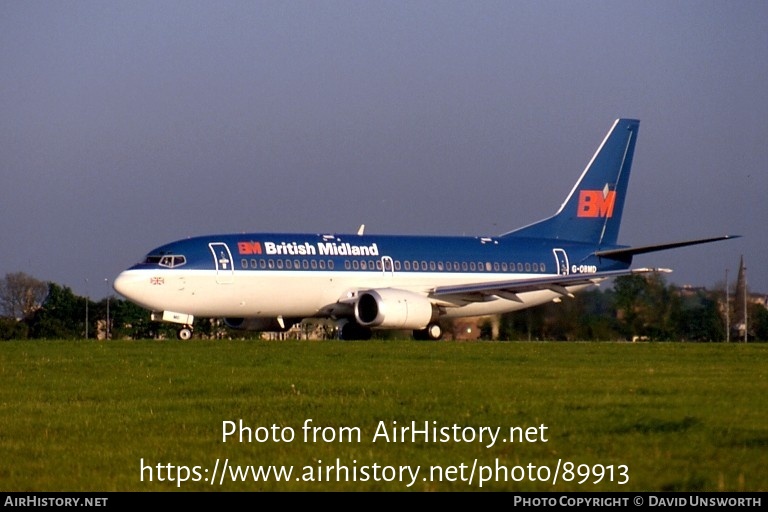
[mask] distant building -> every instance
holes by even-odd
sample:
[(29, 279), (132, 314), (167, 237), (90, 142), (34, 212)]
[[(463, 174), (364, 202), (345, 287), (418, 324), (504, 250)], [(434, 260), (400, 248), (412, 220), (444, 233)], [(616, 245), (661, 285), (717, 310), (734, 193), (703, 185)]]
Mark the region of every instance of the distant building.
[(733, 320), (731, 323), (731, 341), (734, 341), (734, 336), (738, 339), (745, 339), (748, 327), (747, 308), (748, 301), (747, 298), (746, 271), (743, 256), (741, 256), (733, 300)]

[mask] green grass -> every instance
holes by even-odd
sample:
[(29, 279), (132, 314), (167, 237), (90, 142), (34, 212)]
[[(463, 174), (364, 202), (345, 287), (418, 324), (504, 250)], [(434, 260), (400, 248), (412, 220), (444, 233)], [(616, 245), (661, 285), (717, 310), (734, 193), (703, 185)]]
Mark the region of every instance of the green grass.
[[(0, 491), (327, 491), (364, 490), (403, 491), (517, 490), (521, 491), (768, 491), (768, 344), (605, 343), (483, 343), (390, 341), (354, 342), (258, 342), (194, 341), (0, 342)], [(440, 426), (501, 427), (503, 433), (491, 448), (477, 442), (372, 441), (378, 425), (411, 425), (412, 421)], [(549, 466), (552, 475), (558, 462), (614, 467), (614, 477), (568, 479), (562, 465), (557, 483), (527, 477), (513, 482), (513, 466)], [(207, 482), (219, 458), (218, 476), (224, 463), (242, 466), (291, 465), (292, 480)], [(479, 488), (479, 468), (470, 484), (455, 472), (454, 481), (425, 481), (431, 467), (464, 466), (466, 478), (476, 460), (478, 468), (502, 466), (511, 471), (508, 481), (487, 481)], [(254, 431), (295, 435), (292, 441), (222, 442), (224, 421), (241, 421)], [(420, 468), (416, 482), (373, 480), (372, 465)], [(546, 442), (502, 442), (511, 426), (536, 427), (546, 426)], [(317, 479), (316, 469), (337, 461), (359, 473), (357, 482)], [(335, 441), (304, 442), (302, 426), (308, 418)], [(176, 466), (189, 467), (189, 481), (178, 484)], [(346, 427), (357, 427), (361, 439), (342, 439)], [(303, 481), (306, 465), (315, 470), (315, 482)], [(628, 483), (619, 473), (621, 464), (628, 466)]]

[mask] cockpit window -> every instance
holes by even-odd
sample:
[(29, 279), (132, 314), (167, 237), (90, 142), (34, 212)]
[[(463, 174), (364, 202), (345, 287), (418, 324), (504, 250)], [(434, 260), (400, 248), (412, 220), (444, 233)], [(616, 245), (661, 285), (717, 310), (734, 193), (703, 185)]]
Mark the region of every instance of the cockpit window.
[(163, 267), (170, 268), (175, 268), (184, 265), (186, 262), (186, 257), (182, 255), (150, 255), (146, 258), (145, 263), (152, 264), (156, 264)]

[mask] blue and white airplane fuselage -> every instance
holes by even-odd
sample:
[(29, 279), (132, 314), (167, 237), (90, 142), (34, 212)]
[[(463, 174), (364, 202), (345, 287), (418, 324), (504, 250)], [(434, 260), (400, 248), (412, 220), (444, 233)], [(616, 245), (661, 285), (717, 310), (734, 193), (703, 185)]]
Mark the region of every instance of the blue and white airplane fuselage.
[(264, 233), (207, 235), (171, 242), (150, 252), (144, 261), (119, 274), (113, 287), (126, 298), (151, 311), (154, 319), (178, 323), (180, 339), (190, 338), (194, 317), (224, 318), (231, 327), (260, 330), (284, 330), (305, 318), (329, 318), (339, 321), (342, 339), (368, 339), (372, 329), (409, 329), (420, 339), (439, 339), (443, 333), (440, 319), (505, 313), (546, 303), (575, 293), (611, 277), (655, 270), (630, 268), (632, 255), (730, 238), (726, 236), (636, 248), (616, 244), (639, 122), (618, 118), (555, 216), (495, 237), (475, 237), (370, 235), (359, 234), (316, 234)]

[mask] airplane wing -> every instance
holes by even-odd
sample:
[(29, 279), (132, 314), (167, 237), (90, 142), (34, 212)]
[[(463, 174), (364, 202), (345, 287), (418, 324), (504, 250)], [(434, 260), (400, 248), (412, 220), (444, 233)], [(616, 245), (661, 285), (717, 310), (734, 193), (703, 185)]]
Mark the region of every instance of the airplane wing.
[(550, 290), (565, 296), (574, 297), (567, 287), (588, 284), (596, 285), (607, 279), (620, 276), (654, 272), (669, 273), (671, 269), (659, 268), (639, 268), (600, 272), (589, 274), (578, 274), (560, 275), (523, 279), (436, 287), (429, 291), (429, 297), (442, 302), (446, 305), (460, 306), (473, 302), (485, 302), (494, 300), (498, 297), (518, 302), (524, 302), (518, 297), (519, 293), (541, 290)]

